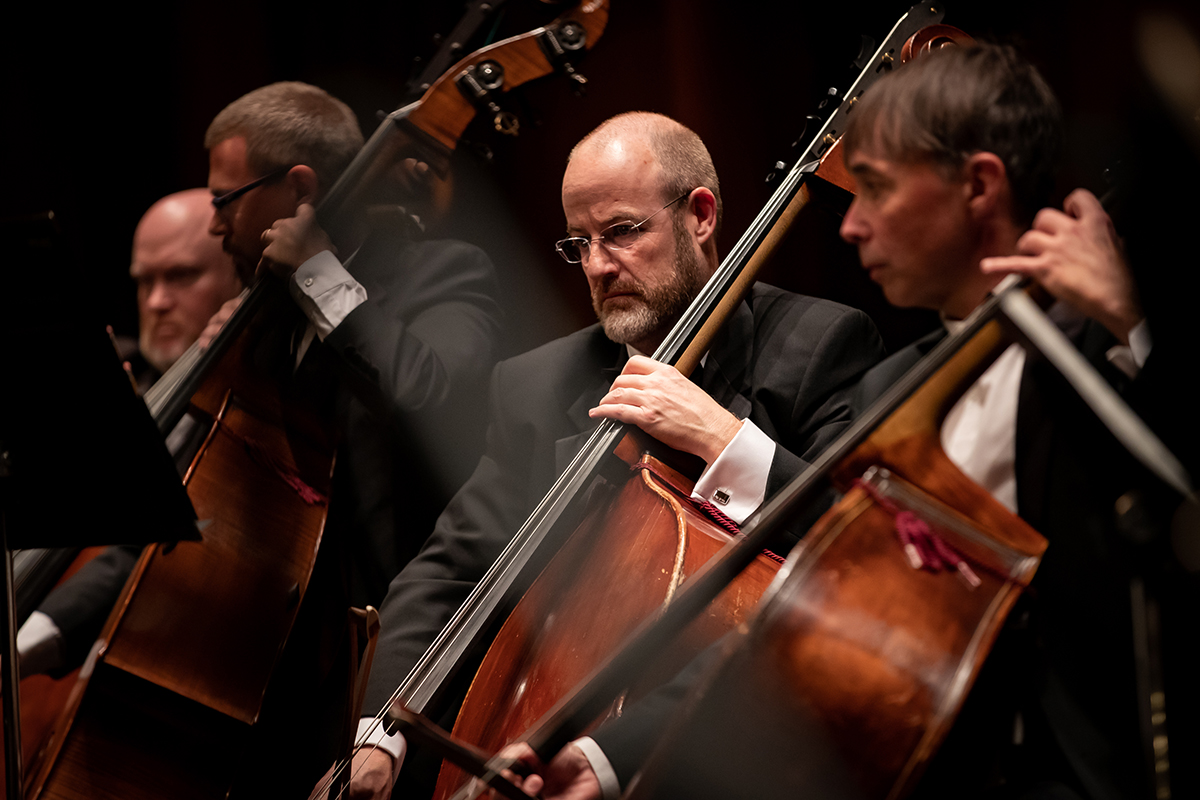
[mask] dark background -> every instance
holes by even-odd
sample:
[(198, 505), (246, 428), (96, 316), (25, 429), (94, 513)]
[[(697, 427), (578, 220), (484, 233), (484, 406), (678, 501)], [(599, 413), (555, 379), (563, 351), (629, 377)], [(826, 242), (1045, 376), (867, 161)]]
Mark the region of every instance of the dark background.
[[(127, 274), (131, 233), (143, 210), (165, 193), (206, 183), (205, 126), (224, 105), (252, 88), (290, 78), (320, 85), (355, 108), (367, 135), (377, 126), (376, 112), (398, 106), (415, 57), (433, 54), (432, 36), (448, 32), (464, 8), (460, 1), (374, 3), (216, 2), (163, 4), (160, 11), (136, 14), (101, 5), (68, 15), (56, 4), (29, 5), (9, 28), (4, 58), (3, 195), (0, 216), (55, 210), (79, 274), (35, 276), (46, 296), (16, 303), (25, 313), (54, 314), (60, 293), (75, 285), (120, 335), (136, 331), (134, 292)], [(609, 27), (580, 69), (590, 80), (587, 98), (576, 98), (561, 77), (525, 86), (510, 107), (521, 115), (521, 136), (506, 141), (472, 130), (477, 143), (460, 148), (455, 214), (445, 229), (488, 248), (500, 270), (511, 330), (505, 349), (516, 353), (591, 321), (582, 272), (558, 259), (551, 246), (564, 229), (558, 187), (569, 146), (606, 117), (637, 108), (667, 113), (695, 129), (709, 145), (721, 177), (727, 212), (720, 248), (726, 252), (769, 196), (764, 178), (774, 160), (784, 157), (827, 86), (848, 87), (861, 33), (880, 40), (907, 6), (900, 2), (736, 3), (711, 0), (611, 0)], [(1152, 6), (1098, 0), (1051, 3), (958, 1), (949, 4), (945, 21), (979, 37), (1013, 42), (1037, 63), (1061, 97), (1067, 113), (1069, 143), (1062, 167), (1061, 194), (1079, 184), (1102, 190), (1101, 170), (1123, 151), (1149, 142), (1130, 109), (1142, 89), (1130, 42), (1136, 16)], [(810, 207), (768, 275), (770, 282), (865, 308), (877, 320), (891, 348), (898, 347), (934, 324), (926, 313), (891, 311), (858, 267), (854, 250), (838, 241), (835, 211)], [(521, 33), (550, 20), (560, 9), (529, 0), (508, 0), (498, 25), (501, 37)], [(1192, 3), (1161, 4), (1200, 30)], [(481, 143), (495, 153), (490, 163), (478, 156)]]
[[(139, 14), (104, 3), (68, 13), (60, 3), (28, 2), (6, 10), (0, 54), (3, 108), (0, 124), (0, 219), (54, 210), (70, 257), (56, 267), (19, 257), (9, 241), (0, 268), (0, 331), (12, 338), (0, 347), (32, 350), (54, 365), (72, 362), (51, 339), (22, 334), (26, 317), (52, 324), (77, 316), (80, 301), (124, 336), (136, 333), (135, 289), (127, 276), (131, 235), (142, 212), (160, 196), (206, 183), (205, 126), (222, 107), (251, 89), (279, 80), (303, 80), (325, 88), (354, 107), (367, 135), (377, 127), (376, 112), (398, 106), (415, 57), (433, 54), (432, 36), (450, 31), (462, 10), (462, 0), (310, 3), (278, 0), (213, 0), (161, 4)], [(763, 179), (775, 160), (783, 158), (828, 86), (848, 87), (861, 33), (880, 40), (906, 9), (906, 0), (770, 3), (709, 0), (611, 0), (609, 27), (580, 69), (590, 78), (588, 97), (576, 98), (560, 77), (520, 89), (521, 136), (507, 142), (472, 131), (473, 144), (460, 148), (456, 208), (447, 229), (486, 248), (499, 267), (510, 328), (504, 352), (516, 353), (587, 324), (592, 318), (582, 271), (561, 261), (552, 249), (564, 226), (558, 191), (566, 156), (573, 143), (612, 114), (638, 109), (667, 113), (696, 130), (708, 144), (721, 177), (726, 210), (721, 249), (726, 253), (769, 196)], [(1130, 226), (1134, 268), (1158, 272), (1139, 287), (1155, 328), (1155, 352), (1190, 375), (1200, 347), (1193, 319), (1200, 278), (1195, 251), (1200, 167), (1189, 142), (1171, 140), (1165, 116), (1141, 113), (1152, 102), (1131, 45), (1139, 17), (1163, 8), (1200, 35), (1200, 3), (1190, 0), (1143, 3), (1083, 0), (1044, 3), (949, 0), (945, 21), (977, 37), (1014, 43), (1039, 66), (1063, 102), (1068, 129), (1058, 194), (1080, 185), (1102, 192), (1104, 168), (1132, 155), (1145, 167)], [(769, 272), (770, 282), (866, 309), (893, 350), (937, 324), (928, 313), (892, 311), (859, 268), (855, 251), (838, 239), (836, 211), (810, 206)], [(1174, 423), (1194, 418), (1194, 402), (1180, 379), (1157, 426), (1194, 469), (1200, 446), (1194, 423), (1177, 433)], [(498, 33), (512, 36), (549, 21), (557, 11), (532, 0), (508, 0)], [(43, 392), (45, 384), (0, 368), (0, 401), (10, 392)], [(1172, 748), (1184, 767), (1196, 741), (1172, 732)], [(1180, 603), (1174, 623), (1191, 632), (1191, 606)], [(476, 155), (481, 143), (495, 152), (490, 164)]]

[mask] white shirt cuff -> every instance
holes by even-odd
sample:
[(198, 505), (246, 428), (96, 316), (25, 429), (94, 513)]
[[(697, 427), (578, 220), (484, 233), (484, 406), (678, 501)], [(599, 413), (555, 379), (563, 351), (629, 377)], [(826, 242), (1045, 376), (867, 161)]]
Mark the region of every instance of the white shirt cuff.
[(402, 733), (388, 734), (385, 722), (369, 717), (364, 717), (359, 720), (356, 742), (360, 747), (370, 748), (374, 746), (392, 756), (393, 766), (392, 776), (394, 782), (402, 766), (407, 747), (406, 741)]
[(289, 282), (289, 291), (294, 300), (316, 329), (317, 335), (322, 341), (359, 305), (367, 300), (366, 289), (355, 280), (331, 251), (325, 250), (312, 257), (299, 266)]
[(42, 674), (63, 665), (61, 631), (50, 617), (45, 613), (35, 610), (18, 630), (17, 639), (20, 672), (22, 676)]
[(1152, 349), (1152, 339), (1147, 322), (1144, 318), (1133, 327), (1129, 334), (1129, 344), (1133, 358), (1139, 369), (1143, 367)]
[(571, 742), (581, 750), (599, 781), (602, 800), (618, 800), (621, 794), (621, 788), (615, 772), (603, 751), (597, 743), (589, 737), (583, 737)]
[(1152, 346), (1152, 342), (1147, 323), (1144, 318), (1129, 331), (1129, 345), (1117, 345), (1109, 349), (1106, 353), (1107, 360), (1131, 379), (1136, 378), (1149, 356)]
[(739, 525), (756, 510), (765, 498), (767, 482), (775, 451), (775, 442), (748, 420), (743, 420), (742, 427), (714, 462), (705, 469), (695, 486), (691, 497), (699, 501), (708, 501)]

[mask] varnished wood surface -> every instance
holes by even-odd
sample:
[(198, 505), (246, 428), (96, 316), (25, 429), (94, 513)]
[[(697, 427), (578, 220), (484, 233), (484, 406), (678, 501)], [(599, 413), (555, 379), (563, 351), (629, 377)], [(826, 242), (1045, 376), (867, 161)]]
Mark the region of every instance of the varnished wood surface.
[(145, 800), (171, 798), (182, 800), (208, 800), (225, 797), (248, 739), (249, 729), (231, 718), (101, 664), (90, 689), (85, 696), (54, 767), (38, 797), (47, 800)]
[[(935, 572), (911, 566), (894, 529), (894, 517), (856, 487), (809, 532), (793, 571), (734, 653), (725, 661), (652, 758), (631, 798), (693, 796), (720, 797), (736, 789), (764, 798), (791, 797), (799, 793), (823, 797), (900, 798), (909, 792), (948, 730), (1022, 585), (984, 566), (1000, 562), (983, 554), (973, 562), (981, 585), (973, 587), (954, 570)], [(720, 765), (699, 765), (694, 754), (719, 740), (731, 743)], [(970, 541), (940, 528), (937, 533), (959, 552), (973, 550)]]
[[(411, 113), (408, 120), (449, 150), (454, 149), (460, 136), (476, 113), (475, 106), (465, 100), (453, 81), (470, 66), (493, 59), (504, 67), (505, 79), (501, 92), (505, 92), (526, 82), (548, 74), (553, 70), (537, 40), (538, 31), (500, 41), (477, 51), (457, 63), (430, 88), (422, 98), (420, 107)], [(559, 21), (572, 20), (582, 25), (587, 34), (585, 49), (590, 49), (600, 37), (608, 20), (608, 0), (588, 0), (560, 17)]]
[[(632, 629), (663, 606), (674, 589), (677, 555), (681, 554), (679, 577), (689, 576), (729, 540), (729, 534), (683, 500), (692, 486), (670, 468), (656, 464), (664, 479), (643, 470), (626, 483), (617, 502), (584, 522), (522, 599), (497, 636), (473, 682), (454, 729), (454, 736), (491, 752), (521, 738), (539, 718), (617, 648)], [(777, 563), (763, 556), (721, 595), (657, 664), (647, 664), (642, 681), (612, 707), (610, 714), (619, 714), (624, 703), (674, 675), (690, 658), (748, 616), (777, 570)], [(434, 797), (446, 797), (466, 779), (463, 772), (446, 763)]]
[[(631, 797), (720, 796), (727, 790), (758, 797), (791, 797), (800, 792), (822, 797), (901, 798), (911, 790), (952, 724), (1013, 602), (1032, 578), (1047, 540), (962, 473), (941, 449), (940, 428), (949, 408), (1009, 344), (997, 322), (987, 323), (836, 468), (831, 478), (847, 495), (818, 521), (791, 556), (788, 579), (764, 604), (749, 634), (702, 685), (647, 768)], [(922, 517), (952, 549), (967, 559), (980, 583), (974, 587), (955, 570), (935, 571), (914, 567), (905, 554), (894, 516), (853, 483), (872, 467), (883, 467), (946, 507), (942, 513), (977, 532), (970, 536), (937, 525), (928, 513)], [(712, 747), (718, 737), (738, 743), (729, 754), (742, 761), (733, 771), (707, 768), (691, 755)]]
[[(895, 534), (893, 517), (855, 490), (806, 542), (819, 564), (800, 563), (793, 589), (785, 589), (761, 658), (775, 662), (789, 685), (800, 687), (800, 699), (815, 709), (868, 796), (891, 797), (914, 778), (944, 736), (1021, 586), (976, 566), (981, 585), (973, 588), (955, 571), (932, 572), (911, 567)], [(963, 550), (967, 542), (945, 531), (938, 531), (956, 550)]]
[[(21, 732), (22, 757), (25, 768), (26, 783), (53, 735), (59, 718), (78, 676), (78, 670), (74, 670), (66, 675), (56, 678), (46, 675), (33, 675), (20, 680)], [(102, 546), (82, 548), (55, 585), (60, 584), (74, 574), (85, 564), (104, 550)], [(5, 778), (5, 765), (0, 760), (0, 782)], [(3, 742), (3, 729), (0, 727), (0, 742)]]
[(958, 398), (1009, 344), (997, 322), (990, 322), (882, 424), (856, 452), (839, 467), (833, 478), (844, 489), (873, 464), (890, 469), (971, 519), (998, 540), (1015, 549), (1040, 557), (1047, 543), (1037, 532), (994, 500), (988, 492), (967, 478), (946, 456), (940, 445), (940, 430), (943, 419)]
[[(325, 506), (297, 502), (294, 489), (282, 480), (273, 468), (252, 456), (244, 443), (248, 438), (284, 455), (308, 444), (288, 437), (283, 429), (264, 426), (243, 409), (231, 406), (198, 458), (189, 483), (189, 494), (200, 520), (213, 520), (203, 532), (203, 541), (157, 547), (142, 577), (139, 592), (125, 608), (104, 659), (109, 663), (250, 724), (256, 720), (262, 697), (307, 585), (324, 528)], [(305, 476), (313, 487), (328, 497), (330, 474)], [(288, 456), (280, 466), (293, 471), (308, 459)], [(209, 459), (221, 465), (219, 470), (204, 469)]]
[(193, 400), (195, 413), (212, 416), (210, 431), (183, 480), (202, 526), (202, 541), (153, 545), (143, 553), (104, 629), (92, 673), (79, 679), (31, 786), (30, 797), (225, 797), (253, 754), (246, 750), (270, 683), (308, 587), (323, 534), (333, 467), (332, 438), (304, 404), (286, 403), (269, 371), (254, 363), (261, 329), (251, 327), (211, 374)]

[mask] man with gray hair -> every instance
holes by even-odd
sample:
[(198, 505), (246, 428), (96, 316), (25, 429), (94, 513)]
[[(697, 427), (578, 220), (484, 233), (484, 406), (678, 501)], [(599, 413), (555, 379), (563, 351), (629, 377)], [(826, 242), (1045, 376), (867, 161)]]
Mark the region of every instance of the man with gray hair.
[[(494, 269), (482, 250), (458, 241), (411, 239), (410, 228), (386, 221), (369, 229), (364, 217), (342, 230), (327, 232), (317, 223), (315, 208), (363, 145), (357, 119), (347, 106), (315, 86), (285, 81), (262, 87), (234, 101), (217, 115), (206, 133), (212, 213), (210, 228), (243, 272), (268, 269), (282, 280), (295, 307), (294, 321), (264, 335), (258, 355), (265, 357), (284, 394), (305, 397), (328, 412), (340, 436), (321, 557), (297, 619), (297, 630), (318, 618), (343, 619), (347, 606), (380, 605), (389, 581), (418, 550), (442, 507), (465, 478), (481, 448), (483, 383), (495, 359), (500, 330)], [(317, 668), (289, 656), (307, 640), (293, 634), (275, 677), (312, 697), (308, 723), (319, 732), (287, 743), (261, 737), (258, 755), (267, 764), (292, 764), (285, 783), (310, 785), (336, 744), (335, 726), (317, 722), (334, 719), (345, 698), (344, 673), (333, 653)], [(299, 726), (298, 711), (274, 686), (264, 705), (263, 719), (290, 727)], [(208, 342), (237, 305), (229, 302), (207, 327), (201, 342)]]
[[(498, 365), (492, 377), (487, 449), (471, 478), (446, 509), (421, 553), (393, 581), (382, 609), (383, 629), (364, 709), (367, 714), (384, 707), (393, 691), (502, 550), (603, 417), (636, 425), (666, 445), (702, 458), (708, 466), (696, 486), (695, 500), (714, 503), (728, 516), (740, 522), (772, 491), (834, 439), (849, 419), (848, 386), (883, 353), (875, 327), (864, 314), (831, 302), (795, 295), (758, 283), (715, 339), (693, 381), (650, 357), (719, 264), (716, 237), (721, 215), (720, 190), (710, 156), (696, 133), (658, 113), (629, 113), (607, 120), (572, 150), (561, 189), (568, 236), (556, 244), (563, 259), (583, 269), (599, 323)], [(420, 780), (400, 768), (406, 747), (401, 737), (375, 737), (354, 759), (352, 794), (357, 797), (388, 797), (399, 773)]]
[[(345, 231), (336, 245), (316, 221), (315, 206), (362, 146), (362, 137), (351, 109), (319, 88), (297, 82), (282, 82), (260, 88), (234, 101), (215, 117), (204, 138), (210, 154), (211, 227), (241, 269), (253, 272), (261, 264), (285, 280), (289, 293), (308, 325), (298, 327), (282, 356), (294, 362), (293, 384), (327, 396), (344, 436), (336, 471), (331, 524), (350, 535), (352, 600), (378, 605), (389, 581), (419, 547), (441, 507), (465, 477), (479, 449), (471, 421), (481, 416), (473, 407), (495, 357), (499, 328), (493, 268), (481, 250), (456, 241), (413, 241), (399, 230)], [(236, 304), (229, 304), (206, 330), (202, 343), (212, 336)]]

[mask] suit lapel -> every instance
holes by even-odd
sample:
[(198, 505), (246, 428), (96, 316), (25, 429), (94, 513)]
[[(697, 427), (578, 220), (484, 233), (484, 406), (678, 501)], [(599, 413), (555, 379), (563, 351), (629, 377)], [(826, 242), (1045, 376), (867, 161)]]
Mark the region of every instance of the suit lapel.
[(749, 377), (753, 358), (753, 316), (747, 304), (742, 302), (722, 329), (716, 336), (698, 376), (693, 375), (693, 380), (715, 400), (740, 419), (745, 419), (751, 412)]
[[(597, 425), (597, 421), (588, 416), (588, 411), (597, 405), (600, 400), (607, 392), (613, 381), (620, 373), (627, 358), (626, 349), (604, 338), (606, 344), (603, 348), (606, 352), (600, 363), (606, 362), (611, 365), (591, 374), (586, 381), (583, 389), (567, 409), (566, 415), (569, 425), (575, 431), (569, 435), (555, 441), (555, 460), (556, 474), (561, 474), (570, 461), (581, 448)], [(599, 336), (603, 337), (603, 332), (598, 332)]]

